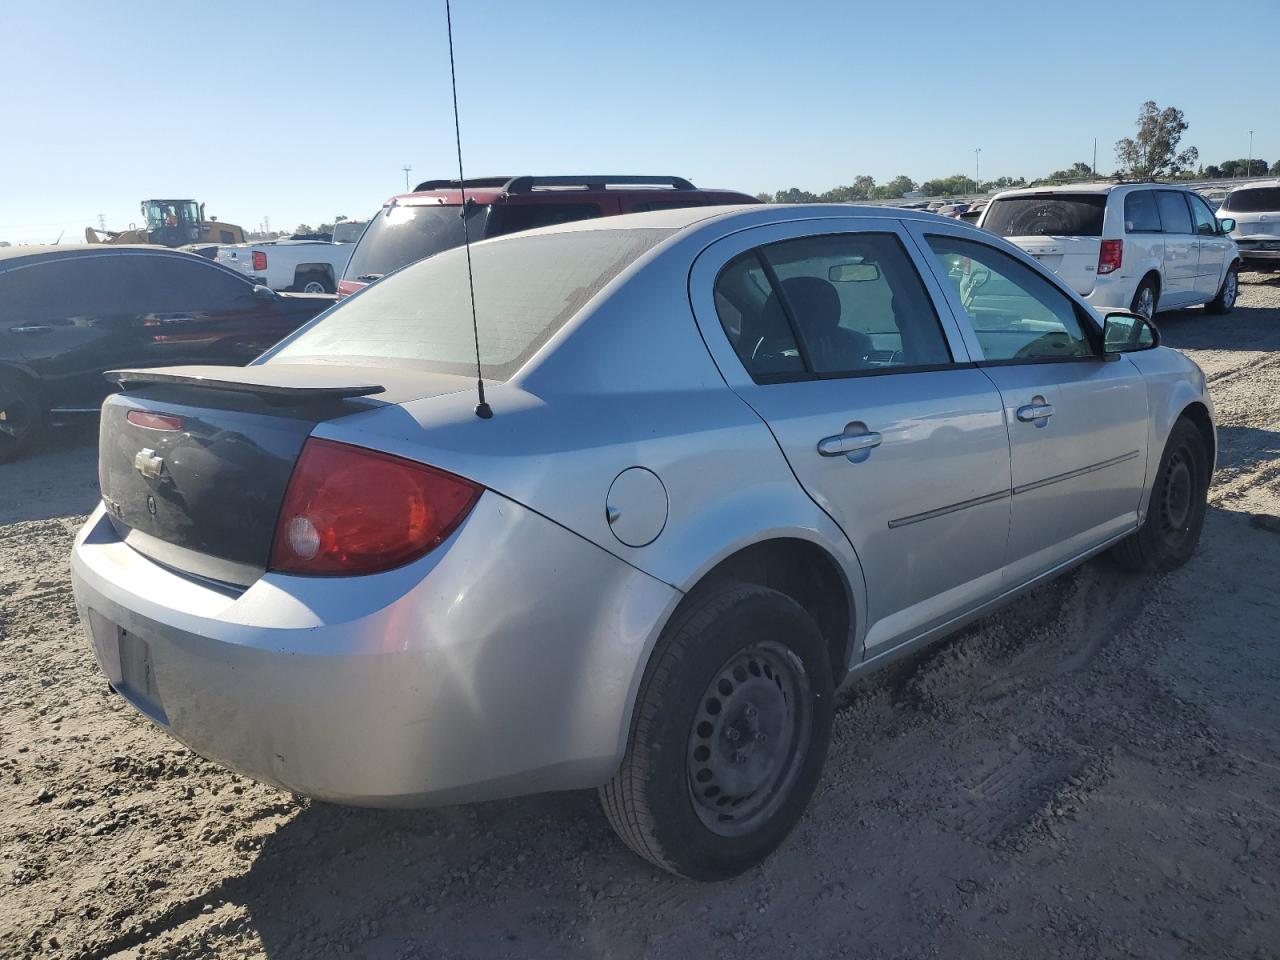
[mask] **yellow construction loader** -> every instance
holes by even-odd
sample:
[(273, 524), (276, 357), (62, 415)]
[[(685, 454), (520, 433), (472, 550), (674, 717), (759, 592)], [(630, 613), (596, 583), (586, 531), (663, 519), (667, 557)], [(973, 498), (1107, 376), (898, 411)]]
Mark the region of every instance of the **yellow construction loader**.
[(204, 204), (190, 199), (148, 199), (141, 202), (141, 212), (146, 226), (120, 231), (110, 231), (87, 227), (85, 233), (86, 242), (118, 244), (147, 243), (176, 247), (197, 244), (232, 244), (245, 242), (245, 235), (241, 226), (205, 219)]

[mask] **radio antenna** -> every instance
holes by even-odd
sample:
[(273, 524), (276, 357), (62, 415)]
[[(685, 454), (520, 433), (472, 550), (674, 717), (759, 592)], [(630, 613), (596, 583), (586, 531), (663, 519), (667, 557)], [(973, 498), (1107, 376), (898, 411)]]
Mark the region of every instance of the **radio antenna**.
[(475, 347), (478, 402), (475, 408), (476, 417), (489, 420), (493, 415), (492, 409), (485, 399), (478, 332), (478, 321), (475, 301), (474, 280), (469, 240), (468, 210), (462, 154), (452, 31), (450, 0), (445, 0), (453, 106), (461, 202), (461, 215), (464, 232), (464, 244), (467, 266), (471, 312)]

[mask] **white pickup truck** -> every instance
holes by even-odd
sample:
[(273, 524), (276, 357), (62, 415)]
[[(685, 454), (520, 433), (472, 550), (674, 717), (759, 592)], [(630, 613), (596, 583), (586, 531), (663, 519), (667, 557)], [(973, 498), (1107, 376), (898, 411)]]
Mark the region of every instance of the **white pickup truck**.
[(315, 239), (286, 239), (219, 246), (214, 257), (216, 262), (243, 274), (254, 282), (281, 291), (312, 293), (332, 293), (336, 291), (337, 280), (342, 277), (355, 244), (365, 226), (364, 222), (346, 221), (335, 225), (333, 242)]

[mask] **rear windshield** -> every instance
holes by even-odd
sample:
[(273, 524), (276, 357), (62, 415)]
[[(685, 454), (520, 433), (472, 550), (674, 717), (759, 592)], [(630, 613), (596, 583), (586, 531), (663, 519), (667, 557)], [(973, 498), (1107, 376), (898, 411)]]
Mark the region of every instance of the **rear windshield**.
[[(383, 208), (369, 223), (353, 251), (344, 275), (345, 279), (371, 281), (409, 264), (462, 244), (464, 237), (460, 206), (407, 206), (398, 204)], [(468, 224), (472, 240), (481, 239), (488, 207), (483, 205), (470, 206)]]
[(1002, 237), (1039, 236), (1097, 237), (1101, 235), (1106, 204), (1106, 194), (1039, 194), (996, 199), (991, 203), (982, 225), (984, 229)]
[(1221, 209), (1225, 211), (1240, 212), (1273, 212), (1280, 211), (1280, 187), (1237, 189), (1229, 194), (1223, 204)]
[[(595, 230), (504, 238), (471, 247), (482, 373), (487, 378), (505, 380), (616, 275), (647, 250), (675, 232), (669, 229)], [(431, 372), (474, 374), (475, 355), (465, 250), (456, 248), (420, 262), (360, 292), (318, 318), (271, 356), (283, 360), (375, 360), (403, 362)]]

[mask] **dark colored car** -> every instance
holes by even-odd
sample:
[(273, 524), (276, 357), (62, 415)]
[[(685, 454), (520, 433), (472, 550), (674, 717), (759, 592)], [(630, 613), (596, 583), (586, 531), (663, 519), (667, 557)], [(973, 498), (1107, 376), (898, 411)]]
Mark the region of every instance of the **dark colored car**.
[(337, 290), (342, 298), (395, 270), (463, 243), (462, 186), (466, 188), (468, 233), (471, 241), (583, 219), (672, 208), (759, 203), (756, 198), (734, 191), (697, 188), (687, 179), (671, 176), (593, 175), (585, 176), (535, 176), (470, 178), (461, 184), (458, 180), (428, 180), (417, 185), (413, 192), (391, 197), (371, 220), (356, 245)]
[(278, 294), (208, 260), (192, 254), (153, 246), (16, 247), (0, 250), (0, 462), (15, 456), (48, 422), (75, 414), (95, 413), (112, 388), (102, 374), (112, 368), (197, 363), (243, 365), (333, 303), (334, 296)]

